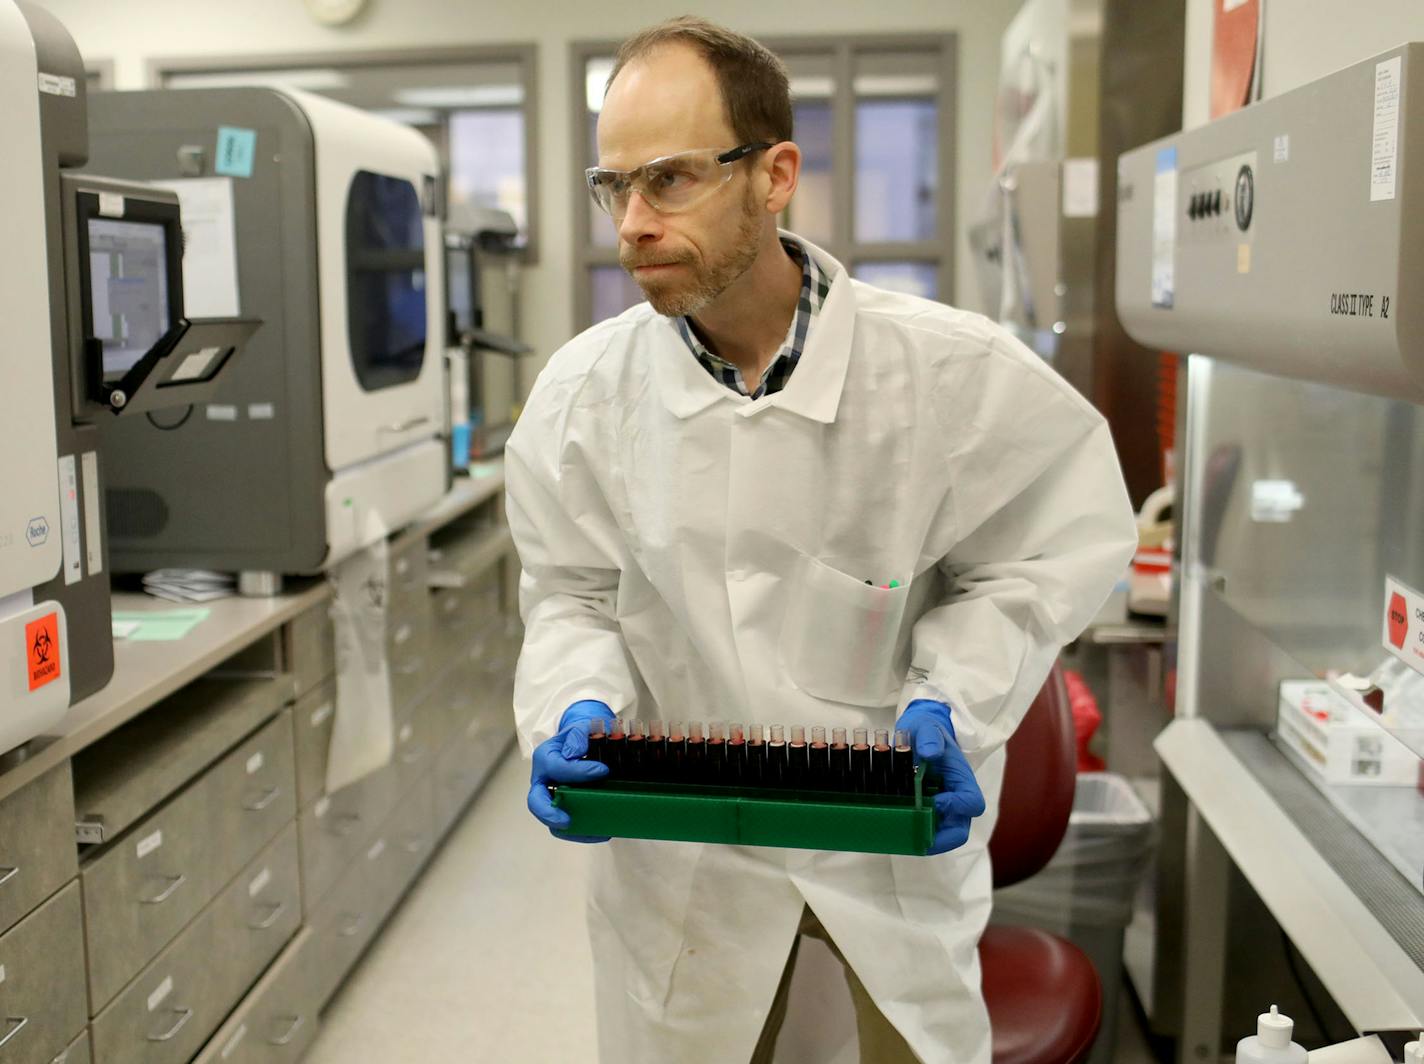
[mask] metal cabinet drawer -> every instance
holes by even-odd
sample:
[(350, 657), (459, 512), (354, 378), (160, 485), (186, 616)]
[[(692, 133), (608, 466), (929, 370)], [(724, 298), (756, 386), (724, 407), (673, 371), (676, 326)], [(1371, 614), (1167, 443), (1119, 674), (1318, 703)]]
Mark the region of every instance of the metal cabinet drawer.
[(424, 537), (420, 537), (392, 551), (388, 559), (388, 592), (387, 599), (394, 613), (406, 604), (421, 605), (428, 596), (427, 579), (428, 575), (427, 542)]
[(292, 824), (229, 884), (207, 908), (93, 1022), (91, 1030), (97, 1064), (177, 1064), (190, 1060), (300, 925), (300, 895), (296, 832)]
[(381, 915), (382, 884), (390, 881), (394, 874), (390, 869), (395, 861), (395, 854), (386, 835), (378, 831), (358, 857), (341, 873), (339, 881), (313, 911), (308, 922), (317, 940), (314, 946), (315, 961), (311, 966), (311, 985), (319, 1008), (325, 1006), (379, 928)]
[(317, 1003), (310, 976), (314, 955), (315, 934), (309, 929), (299, 932), (195, 1060), (194, 1064), (296, 1064), (315, 1039), (319, 1024)]
[(294, 697), (295, 683), (288, 674), (271, 679), (199, 679), (74, 757), (76, 813), (83, 825), (82, 842), (110, 842), (220, 759), (238, 743), (276, 715)]
[(324, 795), (302, 812), (299, 818), (301, 849), (302, 878), (306, 908), (309, 913), (333, 886), (341, 872), (361, 851), (377, 830), (395, 804), (398, 782), (394, 767), (388, 766), (331, 795)]
[(402, 713), (428, 686), (434, 674), (435, 664), (430, 638), (431, 629), (428, 608), (419, 612), (410, 611), (403, 615), (389, 614), (387, 622), (387, 656), (393, 708), (397, 714)]
[(285, 710), (276, 720), (239, 747), (215, 770), (220, 776), (219, 813), (220, 846), (226, 860), (219, 862), (224, 871), (224, 879), (254, 855), (296, 816), (296, 800), (291, 712)]
[(82, 872), (91, 1000), (95, 1010), (110, 1002), (132, 976), (168, 943), (241, 867), (293, 817), (295, 811), (290, 714), (285, 711), (170, 802), (86, 866)]
[(92, 1064), (92, 1051), (89, 1034), (87, 1029), (64, 1050), (52, 1059), (48, 1064)]
[(296, 766), (296, 784), (299, 806), (304, 807), (312, 803), (324, 792), (330, 742), (335, 719), (336, 687), (334, 680), (327, 680), (299, 699), (293, 711)]
[(428, 773), (416, 783), (390, 821), (386, 833), (394, 853), (388, 868), (390, 875), (382, 901), (382, 919), (386, 916), (417, 877), (428, 861), (433, 851), (435, 838), (434, 828), (433, 775)]
[(5, 931), (77, 873), (77, 860), (74, 836), (74, 807), (70, 763), (66, 761), (0, 801), (0, 934)]
[(434, 780), (435, 823), (437, 837), (442, 837), (450, 828), (506, 751), (513, 737), (513, 720), (499, 721), (486, 714), (477, 714), (468, 720), (460, 732), (449, 740), (437, 759)]
[(500, 615), (500, 587), (498, 566), (477, 577), (470, 579), (465, 586), (439, 589), (432, 597), (432, 611), (434, 616), (436, 653), (443, 662), (464, 651), (485, 631), (493, 626)]
[(0, 1059), (7, 1064), (48, 1064), (63, 1051), (86, 1021), (83, 975), (84, 963), (81, 908), (78, 885), (71, 884), (0, 938)]
[(406, 795), (416, 781), (430, 772), (438, 749), (435, 702), (428, 697), (416, 704), (407, 716), (397, 721), (392, 760), (397, 778), (397, 795)]
[(290, 621), (286, 627), (286, 644), (287, 668), (296, 678), (298, 695), (303, 694), (334, 674), (336, 670), (335, 634), (328, 603), (321, 603)]

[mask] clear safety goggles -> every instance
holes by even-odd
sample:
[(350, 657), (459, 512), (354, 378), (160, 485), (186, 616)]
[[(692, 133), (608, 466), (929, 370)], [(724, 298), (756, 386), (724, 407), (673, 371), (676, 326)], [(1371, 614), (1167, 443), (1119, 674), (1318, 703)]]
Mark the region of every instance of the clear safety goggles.
[(585, 170), (586, 184), (596, 204), (613, 217), (621, 217), (626, 211), (632, 192), (637, 191), (649, 205), (661, 213), (674, 213), (690, 209), (706, 199), (731, 180), (733, 164), (752, 153), (772, 147), (772, 142), (746, 143), (729, 150), (697, 149), (680, 152), (652, 160), (634, 169), (625, 171), (596, 167)]

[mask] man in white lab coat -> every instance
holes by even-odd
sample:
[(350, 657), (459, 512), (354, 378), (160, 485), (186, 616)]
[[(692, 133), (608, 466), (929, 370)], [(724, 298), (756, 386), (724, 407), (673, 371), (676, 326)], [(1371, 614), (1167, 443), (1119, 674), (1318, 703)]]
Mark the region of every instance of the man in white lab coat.
[(514, 698), (520, 741), (534, 762), (529, 808), (552, 829), (569, 823), (547, 789), (599, 771), (580, 761), (592, 718), (723, 720), (912, 730), (917, 754), (947, 778), (934, 857), (905, 857), (616, 840), (597, 847), (589, 907), (602, 1059), (612, 1064), (770, 1061), (800, 931), (824, 938), (847, 966), (864, 1060), (989, 1064), (992, 1051), (975, 947), (990, 909), (989, 840), (1002, 772), (1003, 748), (1064, 645), (1083, 629), (1125, 568), (1136, 541), (1134, 523), (1105, 421), (1034, 355), (983, 317), (853, 282), (840, 262), (774, 224), (795, 193), (800, 165), (783, 66), (756, 42), (693, 18), (642, 32), (621, 49), (598, 125), (599, 166), (587, 173), (590, 192), (617, 224), (620, 256), (649, 301), (583, 333), (555, 354), (541, 375), (507, 448), (508, 514), (523, 568), (521, 599), (527, 629)]

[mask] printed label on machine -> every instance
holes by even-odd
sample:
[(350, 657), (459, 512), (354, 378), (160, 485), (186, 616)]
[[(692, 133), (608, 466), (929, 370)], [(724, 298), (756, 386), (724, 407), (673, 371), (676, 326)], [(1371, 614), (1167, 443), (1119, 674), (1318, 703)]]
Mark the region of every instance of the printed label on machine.
[(1394, 200), (1396, 193), (1396, 181), (1401, 69), (1402, 57), (1397, 56), (1376, 65), (1370, 196), (1371, 201)]
[(74, 454), (59, 457), (58, 463), (61, 519), (60, 523), (64, 579), (67, 586), (78, 582), (82, 577), (82, 559), (80, 545), (80, 525), (78, 492), (79, 488), (77, 464)]
[(1382, 642), (1385, 649), (1420, 673), (1424, 673), (1424, 595), (1392, 577), (1386, 577)]
[(60, 678), (62, 674), (62, 666), (57, 613), (50, 613), (26, 625), (25, 634), (27, 652), (28, 690), (34, 691)]
[(88, 575), (92, 577), (103, 572), (103, 559), (101, 539), (100, 500), (97, 451), (88, 451), (83, 454), (81, 462), (84, 510), (84, 538)]

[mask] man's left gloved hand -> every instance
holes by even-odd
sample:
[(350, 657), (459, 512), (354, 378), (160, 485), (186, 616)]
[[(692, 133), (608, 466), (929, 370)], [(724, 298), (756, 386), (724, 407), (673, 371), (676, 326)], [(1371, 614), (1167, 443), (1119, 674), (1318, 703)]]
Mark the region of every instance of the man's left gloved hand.
[(957, 743), (949, 706), (942, 702), (922, 699), (910, 702), (895, 727), (909, 731), (916, 760), (924, 762), (941, 781), (943, 789), (932, 799), (939, 825), (928, 854), (940, 854), (961, 847), (968, 841), (971, 821), (985, 812), (986, 803), (972, 770)]

